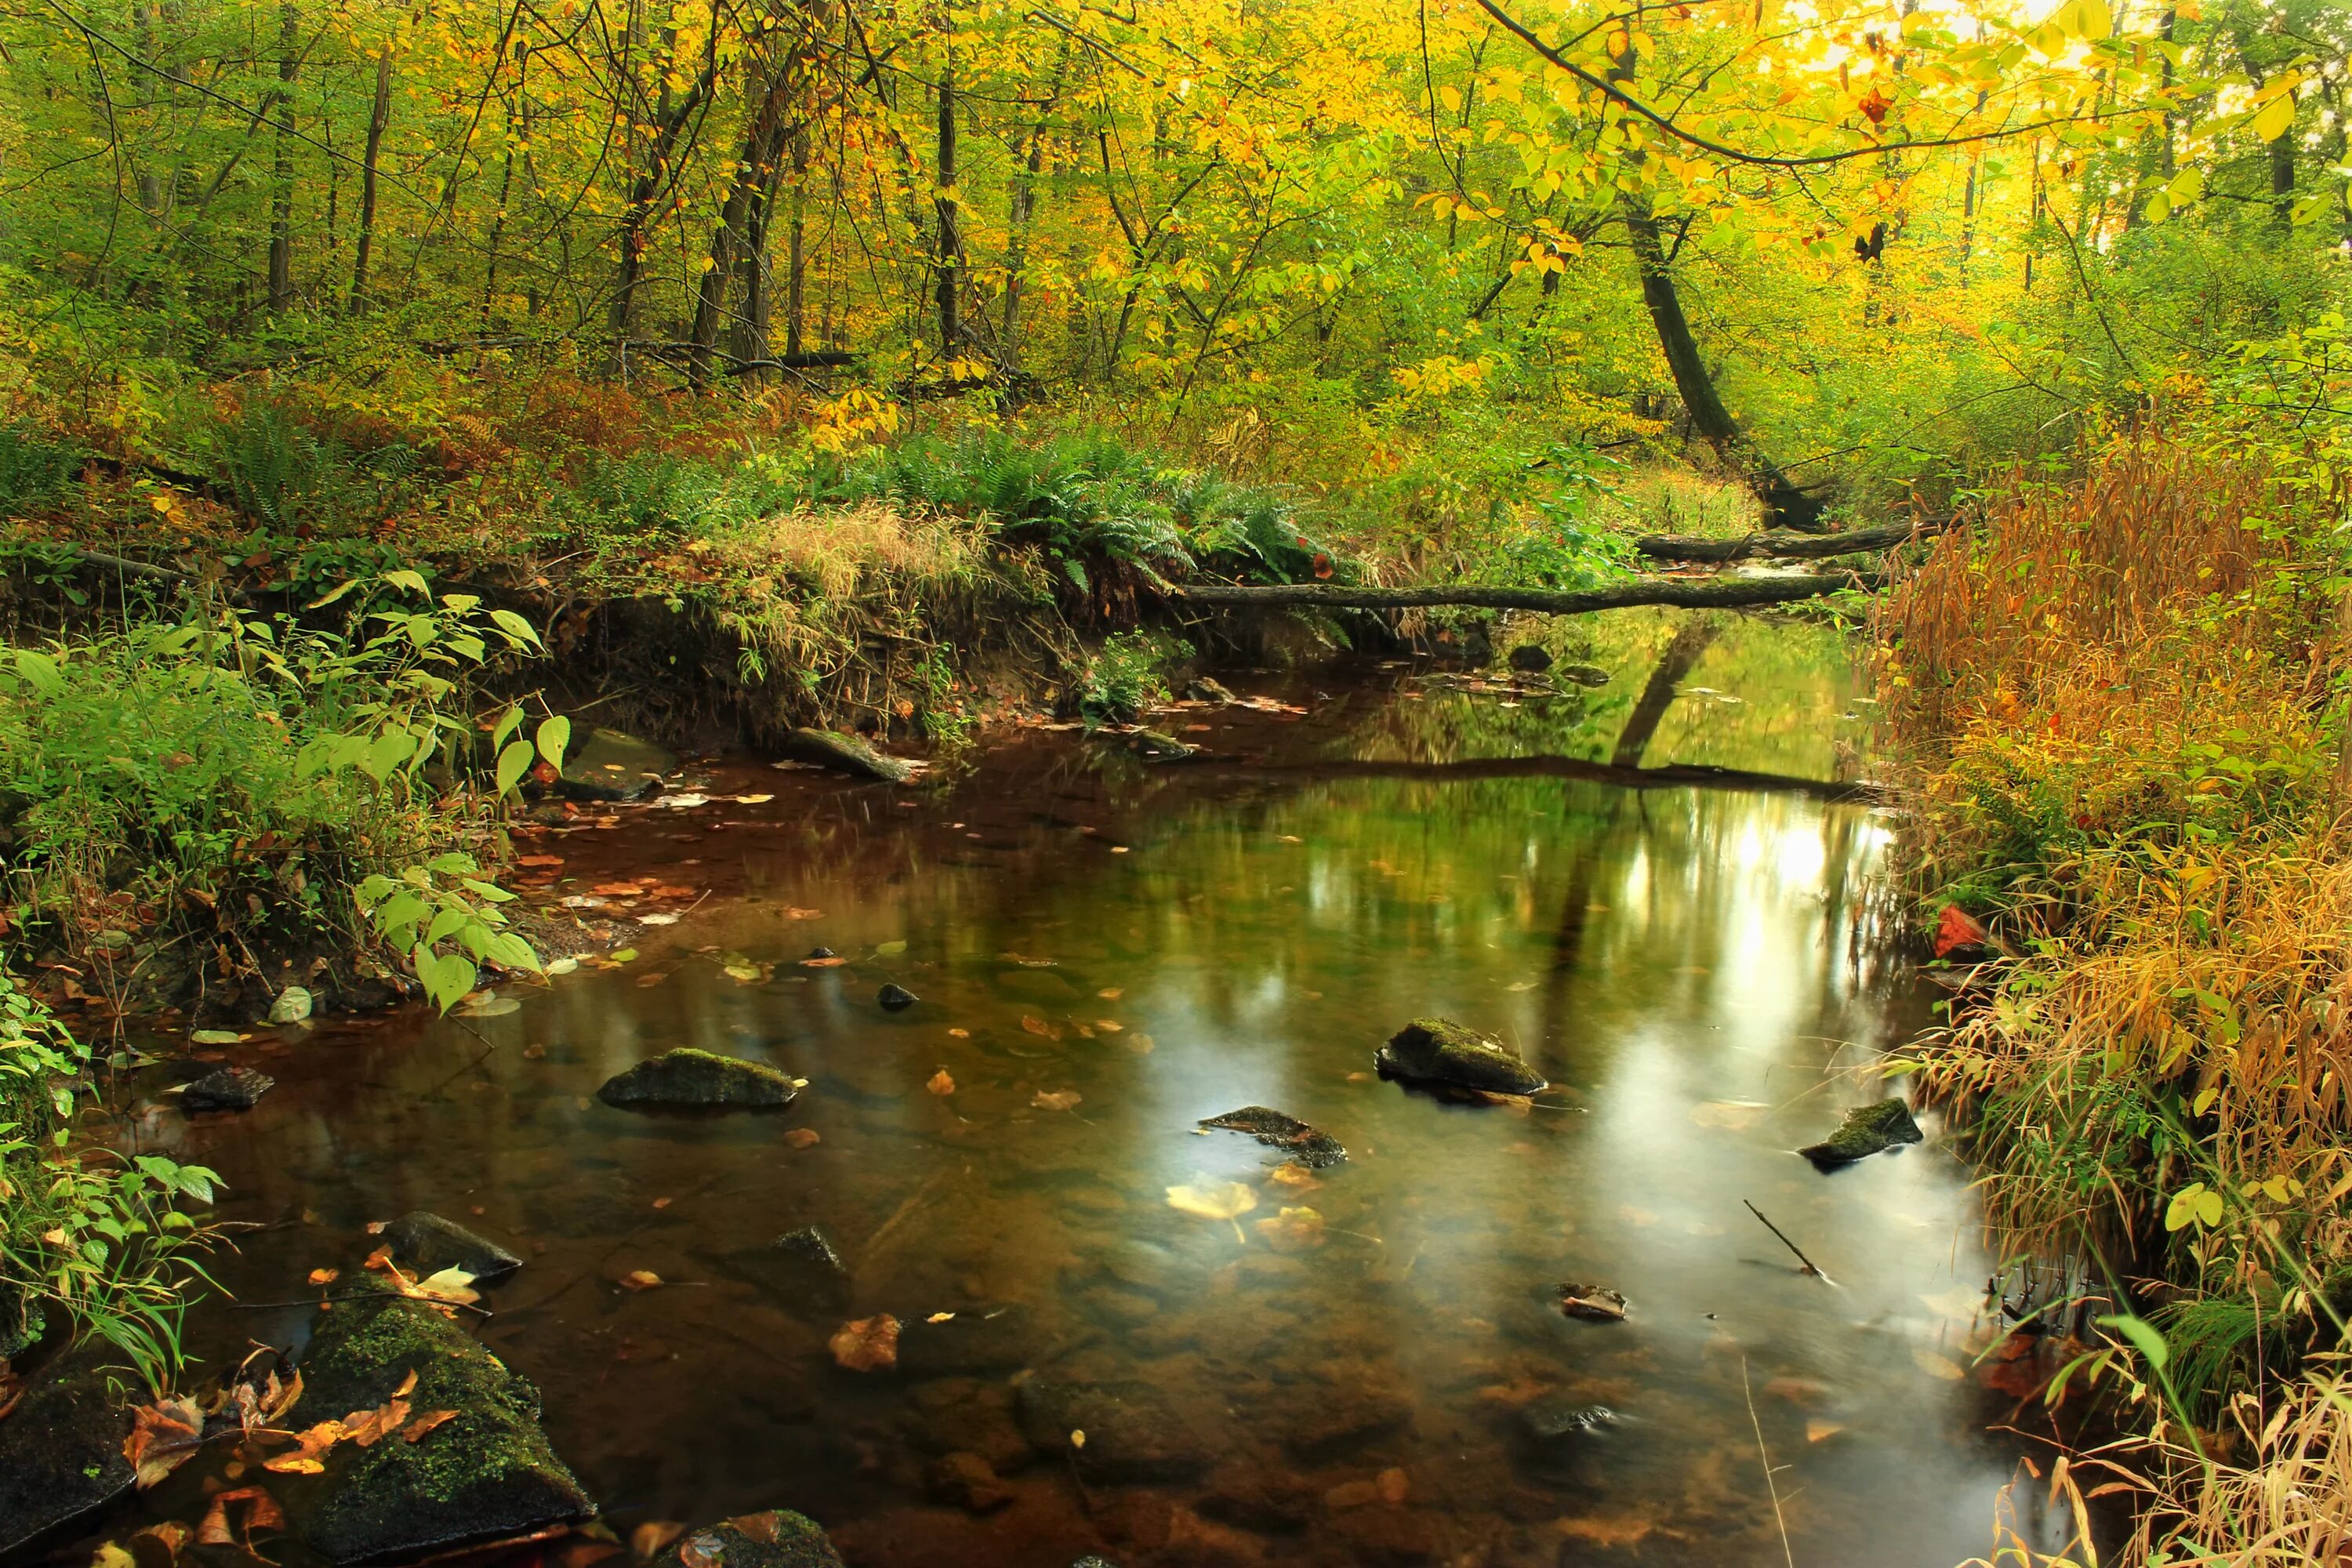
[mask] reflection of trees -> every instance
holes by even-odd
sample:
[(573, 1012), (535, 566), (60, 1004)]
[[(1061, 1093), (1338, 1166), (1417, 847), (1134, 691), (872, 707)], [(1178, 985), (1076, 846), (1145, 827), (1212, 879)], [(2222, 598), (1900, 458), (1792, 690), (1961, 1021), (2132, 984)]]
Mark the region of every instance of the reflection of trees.
[(1677, 694), (1679, 686), (1717, 635), (1717, 625), (1708, 616), (1692, 616), (1679, 627), (1652, 671), (1618, 738), (1610, 761), (1616, 766), (1638, 768), (1658, 727)]

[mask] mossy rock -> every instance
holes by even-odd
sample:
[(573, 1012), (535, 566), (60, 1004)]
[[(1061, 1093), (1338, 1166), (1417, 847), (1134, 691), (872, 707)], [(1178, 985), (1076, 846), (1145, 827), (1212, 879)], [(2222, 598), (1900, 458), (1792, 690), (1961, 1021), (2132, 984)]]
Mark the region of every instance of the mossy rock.
[(416, 1416), (449, 1409), (458, 1414), (411, 1443), (395, 1434), (364, 1448), (346, 1443), (331, 1451), (325, 1475), (288, 1484), (284, 1498), (299, 1535), (317, 1552), (337, 1563), (415, 1557), (467, 1543), (502, 1539), (594, 1517), (596, 1508), (541, 1432), (539, 1392), (432, 1306), (381, 1289), (323, 1310), (301, 1364), (305, 1393), (286, 1423), (292, 1430), (385, 1405), (413, 1372), (416, 1383), (405, 1397)]
[(1442, 1018), (1421, 1018), (1411, 1023), (1377, 1051), (1374, 1063), (1381, 1077), (1489, 1093), (1519, 1096), (1533, 1095), (1548, 1087), (1548, 1081), (1498, 1039)]
[(1284, 1150), (1299, 1164), (1315, 1169), (1328, 1168), (1347, 1159), (1347, 1150), (1333, 1137), (1285, 1113), (1263, 1106), (1248, 1106), (1213, 1117), (1199, 1120), (1199, 1127), (1246, 1132), (1263, 1144)]
[(820, 1527), (801, 1514), (787, 1510), (737, 1517), (683, 1535), (654, 1561), (653, 1568), (845, 1568), (843, 1560)]
[(1848, 1164), (1898, 1145), (1920, 1143), (1924, 1137), (1904, 1099), (1889, 1097), (1875, 1103), (1850, 1110), (1840, 1127), (1827, 1140), (1799, 1151), (1818, 1167), (1828, 1169)]
[(129, 1379), (107, 1368), (105, 1348), (92, 1343), (68, 1354), (40, 1376), (0, 1428), (0, 1559), (54, 1536), (131, 1491), (133, 1475), (121, 1449), (133, 1422), (121, 1385)]
[(788, 736), (782, 750), (787, 758), (856, 776), (895, 784), (907, 782), (915, 773), (912, 765), (902, 760), (883, 755), (860, 738), (834, 731), (796, 727)]
[(607, 1081), (599, 1090), (599, 1098), (612, 1106), (691, 1109), (778, 1108), (792, 1104), (799, 1088), (791, 1075), (769, 1065), (682, 1047), (641, 1062)]
[(414, 1211), (385, 1225), (381, 1236), (403, 1268), (423, 1278), (455, 1267), (471, 1277), (475, 1283), (488, 1287), (506, 1279), (523, 1266), (523, 1259), (499, 1244), (446, 1218), (427, 1211)]
[(586, 740), (567, 752), (558, 785), (560, 793), (570, 799), (604, 802), (636, 801), (659, 785), (663, 777), (678, 770), (678, 759), (665, 749), (618, 731), (600, 728), (589, 731)]

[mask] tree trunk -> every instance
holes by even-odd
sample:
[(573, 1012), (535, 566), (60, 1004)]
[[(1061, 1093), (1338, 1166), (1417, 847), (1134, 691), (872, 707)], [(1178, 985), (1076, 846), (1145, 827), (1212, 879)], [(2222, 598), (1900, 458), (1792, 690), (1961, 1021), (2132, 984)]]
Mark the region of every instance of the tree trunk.
[(1638, 769), (1656, 730), (1675, 699), (1680, 683), (1686, 678), (1717, 636), (1717, 627), (1706, 620), (1692, 619), (1678, 628), (1653, 671), (1622, 730), (1610, 761), (1612, 767)]
[(1727, 459), (1748, 472), (1771, 521), (1786, 527), (1812, 532), (1824, 527), (1822, 503), (1796, 488), (1765, 454), (1749, 443), (1722, 401), (1692, 332), (1666, 259), (1659, 224), (1640, 197), (1627, 196), (1624, 213), (1639, 269), (1644, 301), (1678, 392), (1697, 433)]
[(1390, 588), (1318, 584), (1260, 585), (1188, 584), (1176, 587), (1171, 597), (1178, 606), (1239, 607), (1260, 605), (1397, 609), (1455, 605), (1573, 615), (1642, 605), (1671, 605), (1687, 608), (1749, 607), (1819, 597), (1851, 588), (1877, 587), (1877, 577), (1844, 572), (1752, 576), (1645, 577), (1595, 590), (1569, 591), (1463, 584), (1411, 588)]
[(268, 307), (272, 315), (282, 314), (292, 308), (291, 247), (293, 116), (292, 86), (296, 79), (299, 59), (299, 14), (293, 4), (281, 5), (278, 73), (268, 259)]
[(1633, 544), (1639, 552), (1656, 560), (1722, 562), (1753, 558), (1818, 559), (1870, 550), (1884, 550), (1941, 532), (1951, 523), (1903, 523), (1819, 534), (1781, 531), (1762, 531), (1727, 537), (1685, 535), (1646, 535), (1636, 538)]
[(809, 166), (809, 138), (805, 124), (795, 130), (792, 144), (793, 179), (788, 241), (786, 292), (786, 353), (795, 357), (803, 352), (806, 267), (805, 235), (806, 177)]
[(380, 151), (389, 118), (391, 55), (389, 43), (377, 61), (373, 100), (363, 148), (360, 225), (356, 244), (349, 310), (355, 315), (366, 310), (366, 293), (377, 211), (377, 177)]
[(769, 79), (757, 110), (744, 129), (732, 181), (711, 240), (709, 265), (699, 280), (690, 336), (689, 381), (698, 389), (709, 384), (730, 284), (742, 258), (760, 259), (751, 232), (754, 210), (761, 205), (761, 192), (772, 183), (776, 163), (791, 128), (783, 122), (793, 92), (797, 54), (776, 65)]
[(938, 242), (936, 299), (942, 362), (954, 359), (962, 339), (960, 309), (962, 249), (958, 205), (952, 194), (957, 176), (956, 110), (954, 78), (951, 69), (942, 76), (938, 89), (936, 198)]

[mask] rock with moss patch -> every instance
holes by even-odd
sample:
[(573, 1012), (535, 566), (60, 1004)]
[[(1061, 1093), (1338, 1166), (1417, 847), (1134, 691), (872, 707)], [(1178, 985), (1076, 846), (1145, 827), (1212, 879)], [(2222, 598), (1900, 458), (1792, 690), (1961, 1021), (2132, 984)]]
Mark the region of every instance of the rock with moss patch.
[(1231, 705), (1237, 700), (1234, 692), (1214, 679), (1203, 676), (1194, 678), (1185, 684), (1181, 694), (1185, 700), (1220, 706)]
[(65, 1533), (77, 1522), (131, 1492), (133, 1477), (121, 1449), (133, 1422), (121, 1390), (131, 1376), (109, 1372), (104, 1347), (94, 1343), (67, 1355), (40, 1376), (0, 1427), (0, 1559)]
[(619, 731), (596, 727), (567, 752), (558, 784), (559, 793), (571, 799), (601, 802), (626, 802), (639, 799), (659, 787), (664, 777), (678, 770), (678, 758), (663, 748)]
[(1123, 741), (1128, 750), (1140, 760), (1150, 763), (1171, 763), (1192, 761), (1199, 757), (1201, 749), (1163, 732), (1149, 729), (1140, 729), (1126, 736)]
[(691, 1109), (779, 1108), (792, 1104), (799, 1087), (789, 1074), (769, 1065), (682, 1047), (641, 1062), (607, 1081), (598, 1091), (600, 1100), (612, 1106)]
[(285, 1422), (292, 1430), (385, 1405), (414, 1378), (403, 1397), (416, 1418), (453, 1410), (457, 1414), (410, 1440), (398, 1432), (367, 1447), (342, 1443), (330, 1451), (324, 1474), (285, 1481), (280, 1497), (306, 1545), (338, 1564), (408, 1558), (586, 1521), (596, 1507), (554, 1452), (541, 1428), (539, 1391), (432, 1307), (373, 1285), (321, 1312), (301, 1364), (305, 1392)]
[(868, 779), (896, 784), (908, 782), (914, 774), (914, 767), (905, 761), (882, 754), (862, 739), (839, 732), (798, 727), (791, 731), (782, 750), (788, 759)]
[(1522, 1096), (1534, 1094), (1548, 1087), (1548, 1081), (1499, 1040), (1442, 1018), (1415, 1019), (1377, 1051), (1374, 1063), (1381, 1077), (1493, 1094)]
[(188, 1082), (181, 1096), (182, 1108), (190, 1112), (215, 1110), (250, 1110), (275, 1085), (274, 1078), (247, 1068), (224, 1068)]
[(1610, 684), (1612, 677), (1609, 671), (1597, 666), (1579, 664), (1561, 667), (1553, 672), (1556, 680), (1589, 689), (1597, 689)]
[(1198, 1121), (1202, 1127), (1246, 1132), (1264, 1144), (1286, 1151), (1301, 1165), (1320, 1170), (1346, 1160), (1347, 1150), (1334, 1138), (1286, 1113), (1261, 1106), (1248, 1106)]
[(654, 1561), (652, 1568), (844, 1568), (843, 1560), (820, 1526), (803, 1515), (785, 1510), (736, 1517), (682, 1535)]
[(1849, 1110), (1840, 1127), (1827, 1140), (1799, 1151), (1818, 1167), (1825, 1170), (1848, 1164), (1898, 1145), (1920, 1143), (1924, 1137), (1904, 1099), (1889, 1097), (1874, 1103)]
[(426, 1277), (455, 1267), (483, 1286), (498, 1284), (523, 1266), (523, 1259), (497, 1243), (447, 1219), (427, 1211), (415, 1211), (387, 1224), (381, 1234), (394, 1260), (413, 1274)]

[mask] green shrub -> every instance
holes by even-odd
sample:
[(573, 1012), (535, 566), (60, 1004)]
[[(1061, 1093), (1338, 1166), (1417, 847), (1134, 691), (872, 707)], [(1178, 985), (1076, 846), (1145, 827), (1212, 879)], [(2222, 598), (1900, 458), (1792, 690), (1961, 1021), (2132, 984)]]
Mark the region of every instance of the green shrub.
[(79, 444), (59, 439), (26, 421), (0, 421), (0, 519), (37, 516), (57, 507), (69, 492), (88, 454)]

